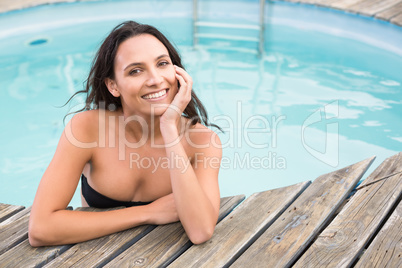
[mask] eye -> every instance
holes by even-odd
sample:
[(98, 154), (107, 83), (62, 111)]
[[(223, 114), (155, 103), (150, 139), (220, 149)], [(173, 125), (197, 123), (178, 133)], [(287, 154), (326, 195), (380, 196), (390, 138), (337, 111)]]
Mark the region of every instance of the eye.
[(162, 61), (157, 65), (162, 66), (166, 66), (170, 64), (170, 62), (166, 61)]
[(140, 69), (134, 69), (130, 71), (129, 74), (130, 75), (135, 75), (139, 73), (140, 73)]

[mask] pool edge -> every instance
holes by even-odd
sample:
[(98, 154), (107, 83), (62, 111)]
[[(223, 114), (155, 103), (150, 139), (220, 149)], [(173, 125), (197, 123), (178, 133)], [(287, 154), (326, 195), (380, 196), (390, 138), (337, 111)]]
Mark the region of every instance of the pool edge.
[[(388, 1), (385, 4), (374, 6), (370, 4), (370, 0), (363, 0), (357, 1), (351, 4), (343, 0), (274, 0), (269, 2), (286, 2), (296, 4), (303, 4), (317, 6), (359, 15), (387, 22), (402, 27), (402, 3), (400, 0)], [(63, 3), (84, 2), (92, 2), (95, 0), (33, 0), (28, 2), (24, 0), (14, 0), (12, 1), (3, 1), (0, 5), (0, 14), (34, 7), (44, 5)]]

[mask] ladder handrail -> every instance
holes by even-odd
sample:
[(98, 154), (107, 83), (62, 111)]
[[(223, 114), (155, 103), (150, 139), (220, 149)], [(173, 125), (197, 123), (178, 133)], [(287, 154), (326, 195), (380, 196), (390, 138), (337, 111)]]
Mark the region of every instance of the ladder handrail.
[(265, 21), (265, 0), (260, 0), (260, 12), (259, 16), (260, 22), (259, 20), (260, 25), (259, 42), (259, 56), (262, 56), (264, 51), (264, 39)]
[[(264, 52), (264, 42), (265, 20), (265, 1), (267, 0), (260, 0), (259, 7), (259, 24), (259, 28), (258, 49), (258, 54), (261, 58)], [(198, 22), (198, 0), (193, 0), (193, 46), (195, 47), (198, 43), (198, 26), (207, 26), (211, 27), (213, 23), (208, 23), (211, 25), (208, 25), (207, 21), (202, 23)], [(228, 25), (224, 25), (223, 23), (215, 23), (219, 28), (219, 25), (226, 27), (229, 27)], [(234, 25), (230, 27), (233, 27), (233, 28), (237, 25)], [(247, 25), (247, 27), (252, 27), (248, 25)], [(242, 28), (246, 28), (244, 27), (239, 27)]]
[(194, 48), (197, 44), (197, 40), (198, 40), (196, 36), (197, 36), (197, 26), (196, 24), (198, 20), (198, 0), (193, 0), (193, 46)]

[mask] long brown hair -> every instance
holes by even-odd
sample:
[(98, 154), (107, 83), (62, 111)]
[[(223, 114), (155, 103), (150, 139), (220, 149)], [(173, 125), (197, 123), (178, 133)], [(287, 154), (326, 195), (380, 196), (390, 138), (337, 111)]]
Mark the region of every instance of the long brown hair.
[[(120, 97), (114, 97), (109, 91), (105, 83), (106, 78), (114, 79), (114, 61), (119, 45), (126, 40), (132, 37), (143, 34), (149, 34), (157, 38), (167, 49), (173, 64), (178, 66), (184, 69), (179, 53), (164, 35), (158, 30), (152, 26), (131, 21), (125, 21), (114, 28), (101, 45), (94, 58), (86, 83), (85, 89), (77, 92), (66, 102), (68, 103), (76, 95), (82, 93), (86, 93), (86, 100), (85, 107), (73, 113), (77, 113), (82, 111), (101, 108), (100, 105), (102, 102), (102, 107), (112, 107), (115, 109), (122, 107)], [(205, 108), (197, 96), (193, 90), (191, 100), (185, 109), (183, 115), (191, 120), (191, 125), (198, 123), (208, 126), (212, 126), (221, 130), (217, 125), (209, 123), (207, 113)]]

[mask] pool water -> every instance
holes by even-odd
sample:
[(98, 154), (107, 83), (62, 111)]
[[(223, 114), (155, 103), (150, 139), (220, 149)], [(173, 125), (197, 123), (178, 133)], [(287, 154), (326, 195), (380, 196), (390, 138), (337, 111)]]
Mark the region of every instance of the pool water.
[[(64, 127), (63, 118), (67, 113), (80, 107), (84, 97), (75, 98), (72, 104), (62, 107), (71, 95), (82, 88), (94, 53), (99, 44), (112, 28), (120, 22), (130, 19), (156, 26), (173, 41), (181, 54), (186, 68), (194, 80), (194, 89), (207, 108), (211, 121), (221, 126), (226, 131), (219, 134), (224, 146), (220, 182), (222, 196), (253, 193), (314, 179), (318, 176), (375, 155), (377, 158), (369, 172), (386, 158), (402, 150), (402, 74), (402, 29), (388, 23), (322, 8), (278, 2), (269, 2), (265, 9), (264, 53), (258, 54), (258, 31), (212, 27), (199, 27), (199, 33), (224, 36), (248, 37), (252, 41), (245, 41), (240, 38), (199, 38), (197, 47), (193, 47), (192, 6), (190, 1), (91, 1), (85, 2), (42, 6), (0, 15), (0, 100), (1, 104), (0, 163), (0, 202), (27, 206), (31, 205), (40, 179), (53, 155)], [(201, 20), (240, 24), (258, 24), (258, 1), (199, 1), (199, 16)], [(80, 205), (78, 191), (70, 204), (75, 207)]]

